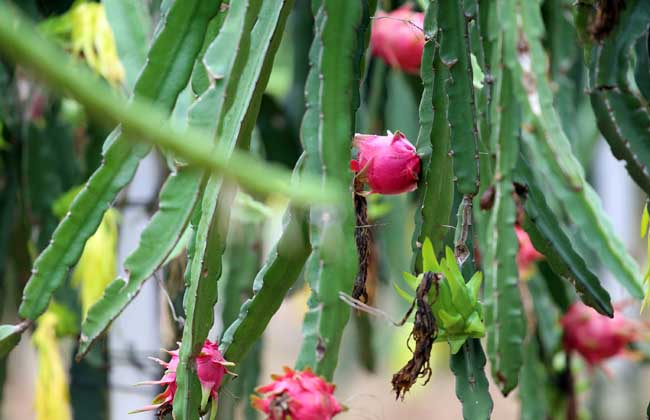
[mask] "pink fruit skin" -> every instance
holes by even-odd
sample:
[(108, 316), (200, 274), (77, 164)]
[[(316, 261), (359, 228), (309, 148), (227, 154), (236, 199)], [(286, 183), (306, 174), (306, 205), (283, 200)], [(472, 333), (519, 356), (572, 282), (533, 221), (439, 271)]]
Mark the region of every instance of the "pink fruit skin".
[(419, 72), (425, 40), (423, 31), (424, 23), (424, 13), (414, 12), (409, 6), (405, 5), (389, 13), (379, 11), (374, 17), (372, 26), (370, 43), (372, 54), (379, 57), (392, 67), (398, 68), (407, 73), (415, 74)]
[[(197, 372), (204, 396), (203, 400), (207, 401), (208, 395), (216, 399), (218, 396), (217, 392), (225, 374), (229, 372), (226, 367), (233, 364), (224, 359), (218, 348), (218, 344), (210, 341), (206, 339), (199, 355), (196, 357), (197, 368)], [(155, 410), (166, 404), (172, 405), (177, 387), (176, 380), (176, 371), (179, 361), (179, 349), (171, 351), (165, 351), (172, 357), (168, 363), (156, 358), (150, 358), (160, 364), (166, 369), (162, 378), (158, 381), (151, 381), (139, 383), (143, 385), (160, 385), (165, 387), (162, 393), (156, 396), (153, 401), (153, 405), (147, 406), (137, 410), (134, 412), (139, 412)]]
[(197, 374), (202, 388), (205, 392), (209, 392), (212, 397), (216, 399), (218, 389), (226, 373), (229, 373), (226, 367), (233, 364), (226, 361), (218, 348), (218, 344), (210, 341), (206, 340), (200, 354), (196, 357), (197, 369)]
[(350, 167), (362, 181), (368, 184), (372, 193), (387, 194), (398, 194), (415, 190), (420, 170), (420, 160), (415, 148), (399, 130), (392, 135), (389, 131), (387, 136), (356, 134), (354, 138), (354, 144), (359, 152), (357, 158), (350, 161)]
[(545, 257), (535, 249), (527, 233), (519, 226), (515, 226), (515, 231), (519, 245), (519, 250), (516, 257), (517, 265), (519, 269), (520, 275), (527, 272), (532, 264), (537, 261)]
[(564, 331), (563, 343), (566, 351), (576, 351), (592, 366), (598, 365), (605, 360), (621, 353), (629, 343), (637, 341), (639, 337), (639, 325), (634, 321), (626, 318), (620, 314), (615, 314), (614, 318), (609, 318), (598, 313), (593, 309), (581, 303), (577, 302), (572, 304), (561, 320)]
[(315, 375), (311, 370), (297, 371), (284, 367), (285, 374), (281, 376), (274, 375), (272, 383), (258, 388), (256, 392), (264, 394), (263, 398), (252, 396), (252, 406), (268, 415), (267, 420), (284, 420), (290, 418), (294, 420), (328, 420), (343, 411), (343, 407), (339, 404), (333, 395), (336, 386), (329, 383), (322, 378)]
[(165, 372), (162, 378), (157, 381), (148, 381), (139, 383), (138, 385), (157, 385), (165, 387), (163, 391), (155, 397), (151, 405), (143, 407), (132, 412), (135, 413), (156, 410), (162, 406), (167, 404), (172, 405), (177, 387), (176, 380), (176, 371), (179, 359), (178, 356), (178, 350), (170, 351), (165, 350), (171, 357), (170, 361), (166, 362), (157, 358), (150, 358), (165, 367)]

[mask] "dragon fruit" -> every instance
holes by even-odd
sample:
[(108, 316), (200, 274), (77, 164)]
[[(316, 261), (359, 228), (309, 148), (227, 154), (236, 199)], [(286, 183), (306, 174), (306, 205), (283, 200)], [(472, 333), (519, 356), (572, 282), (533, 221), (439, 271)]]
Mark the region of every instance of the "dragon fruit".
[[(196, 359), (197, 373), (201, 385), (202, 393), (201, 409), (205, 411), (209, 399), (217, 400), (218, 396), (217, 392), (225, 374), (233, 374), (227, 370), (227, 366), (232, 366), (234, 363), (227, 362), (219, 350), (217, 343), (206, 340), (199, 354)], [(176, 381), (176, 371), (179, 361), (179, 349), (171, 351), (164, 350), (171, 356), (170, 362), (166, 362), (156, 358), (150, 358), (159, 363), (166, 369), (162, 378), (157, 381), (150, 381), (139, 383), (145, 385), (159, 385), (164, 387), (163, 392), (157, 395), (154, 399), (151, 405), (139, 409), (133, 412), (140, 412), (156, 410), (163, 411), (172, 407), (177, 386)]]
[(424, 14), (412, 10), (410, 6), (405, 5), (389, 13), (381, 11), (377, 13), (373, 21), (370, 44), (373, 55), (378, 56), (391, 66), (402, 70), (407, 73), (415, 74), (419, 72), (425, 41), (423, 29), (424, 25)]
[(267, 420), (328, 420), (343, 411), (343, 407), (339, 404), (333, 395), (335, 386), (315, 374), (309, 369), (297, 372), (285, 366), (283, 376), (272, 375), (273, 383), (257, 388), (256, 392), (264, 394), (263, 398), (252, 396), (252, 406), (267, 414)]
[(405, 135), (398, 131), (393, 134), (389, 131), (386, 136), (359, 134), (355, 134), (354, 143), (359, 152), (356, 159), (351, 160), (350, 165), (351, 170), (355, 172), (358, 179), (368, 184), (372, 193), (387, 194), (398, 194), (415, 190), (420, 170), (420, 160), (415, 148), (408, 140)]
[(517, 266), (521, 277), (525, 277), (530, 272), (532, 264), (537, 261), (545, 257), (535, 249), (528, 234), (520, 226), (516, 225), (515, 230), (519, 245), (519, 250), (516, 257)]
[(636, 321), (629, 319), (617, 312), (612, 319), (598, 313), (593, 309), (581, 303), (577, 302), (572, 304), (561, 320), (564, 331), (563, 341), (566, 352), (576, 351), (585, 359), (590, 366), (596, 366), (605, 360), (615, 356), (621, 354), (629, 343), (639, 340), (640, 336), (640, 324)]

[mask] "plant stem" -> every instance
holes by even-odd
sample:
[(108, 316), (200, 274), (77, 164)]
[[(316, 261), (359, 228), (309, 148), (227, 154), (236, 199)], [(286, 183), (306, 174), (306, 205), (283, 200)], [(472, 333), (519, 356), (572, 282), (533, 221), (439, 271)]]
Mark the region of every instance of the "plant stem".
[(196, 130), (180, 130), (172, 125), (166, 115), (145, 101), (132, 99), (128, 102), (99, 80), (87, 69), (76, 63), (67, 55), (37, 33), (33, 25), (28, 22), (11, 7), (0, 3), (0, 51), (15, 62), (32, 70), (34, 74), (54, 88), (69, 95), (81, 103), (98, 119), (102, 119), (107, 125), (120, 124), (131, 140), (153, 144), (168, 149), (187, 162), (207, 169), (237, 182), (243, 186), (257, 192), (284, 194), (299, 203), (319, 202), (323, 203), (342, 202), (343, 188), (331, 181), (323, 186), (320, 180), (304, 176), (300, 183), (291, 183), (291, 173), (277, 166), (268, 164), (239, 151), (232, 151), (230, 159), (226, 158), (228, 150), (221, 146), (215, 146), (208, 136)]

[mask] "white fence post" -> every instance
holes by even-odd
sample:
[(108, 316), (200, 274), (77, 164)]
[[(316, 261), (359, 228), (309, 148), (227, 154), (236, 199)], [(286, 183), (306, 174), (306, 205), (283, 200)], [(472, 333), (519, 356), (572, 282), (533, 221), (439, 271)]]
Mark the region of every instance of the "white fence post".
[[(158, 391), (154, 386), (133, 387), (134, 384), (147, 380), (157, 380), (158, 367), (149, 360), (146, 356), (157, 356), (160, 347), (159, 292), (157, 283), (151, 278), (145, 284), (138, 296), (113, 323), (109, 335), (109, 348), (110, 370), (109, 376), (111, 420), (125, 420), (129, 411), (149, 405)], [(123, 267), (124, 260), (138, 244), (141, 232), (151, 218), (147, 206), (156, 199), (161, 175), (161, 170), (157, 156), (151, 152), (140, 164), (133, 180), (126, 192), (126, 204), (121, 212), (121, 217), (118, 256), (119, 266)], [(154, 413), (138, 415), (137, 420), (154, 419)]]

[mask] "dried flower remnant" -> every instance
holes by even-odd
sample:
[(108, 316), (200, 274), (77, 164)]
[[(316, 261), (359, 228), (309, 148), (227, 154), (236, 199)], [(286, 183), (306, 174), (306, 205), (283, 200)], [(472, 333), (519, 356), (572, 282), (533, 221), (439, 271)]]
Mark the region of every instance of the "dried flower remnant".
[(492, 209), (494, 203), (496, 192), (494, 185), (490, 185), (485, 191), (482, 195), (480, 199), (479, 206), (480, 204), (480, 209), (484, 211)]
[(372, 242), (372, 233), (368, 216), (367, 203), (365, 195), (361, 193), (363, 186), (359, 180), (355, 178), (354, 187), (355, 191), (354, 196), (354, 200), (356, 219), (355, 240), (358, 257), (358, 272), (353, 286), (352, 297), (361, 301), (367, 304), (369, 298), (366, 286), (369, 266), (371, 258)]
[(595, 12), (588, 29), (594, 40), (601, 41), (607, 37), (615, 28), (619, 21), (620, 16), (627, 6), (625, 0), (601, 0), (596, 3)]
[[(412, 350), (412, 357), (402, 369), (393, 375), (392, 381), (393, 389), (396, 393), (396, 398), (403, 398), (418, 378), (425, 378), (425, 384), (429, 381), (432, 371), (429, 363), (433, 344), (437, 336), (437, 329), (436, 320), (433, 314), (431, 307), (432, 302), (429, 302), (429, 293), (433, 284), (438, 288), (439, 275), (431, 272), (425, 272), (419, 285), (416, 291), (416, 296), (410, 308), (405, 317), (405, 319), (409, 317), (411, 312), (415, 307), (416, 312), (412, 331), (408, 339), (414, 338), (416, 348)], [(435, 296), (439, 293), (436, 291)]]

